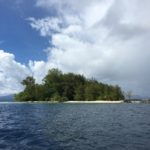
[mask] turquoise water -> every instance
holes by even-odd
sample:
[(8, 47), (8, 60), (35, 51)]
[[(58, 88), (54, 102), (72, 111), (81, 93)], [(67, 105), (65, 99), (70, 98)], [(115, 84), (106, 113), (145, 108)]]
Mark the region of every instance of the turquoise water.
[(128, 150), (150, 150), (150, 105), (142, 104), (0, 104), (0, 150)]

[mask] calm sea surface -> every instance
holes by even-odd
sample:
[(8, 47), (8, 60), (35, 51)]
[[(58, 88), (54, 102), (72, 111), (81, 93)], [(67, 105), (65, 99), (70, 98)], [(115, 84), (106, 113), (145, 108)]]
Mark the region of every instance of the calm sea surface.
[(0, 104), (0, 150), (150, 150), (150, 105), (146, 104)]

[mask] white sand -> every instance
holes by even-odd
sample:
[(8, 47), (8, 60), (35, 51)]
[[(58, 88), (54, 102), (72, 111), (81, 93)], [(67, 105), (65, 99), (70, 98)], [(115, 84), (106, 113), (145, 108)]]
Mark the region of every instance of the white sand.
[(63, 103), (105, 103), (103, 104), (108, 103), (106, 104), (112, 103), (116, 103), (114, 104), (119, 103), (123, 103), (125, 102), (121, 100), (119, 101), (106, 101), (102, 100), (99, 100), (95, 101), (67, 101)]
[[(106, 104), (110, 104), (114, 103), (115, 104), (123, 103), (125, 102), (121, 100), (119, 101), (110, 101), (102, 100), (99, 100), (95, 101), (71, 101), (61, 102), (64, 103), (68, 103), (72, 104), (81, 103), (91, 103), (92, 104), (96, 103), (99, 104), (97, 103)], [(48, 103), (46, 104), (60, 103), (57, 101), (29, 101), (27, 102), (0, 102), (0, 104), (25, 104), (40, 103)]]

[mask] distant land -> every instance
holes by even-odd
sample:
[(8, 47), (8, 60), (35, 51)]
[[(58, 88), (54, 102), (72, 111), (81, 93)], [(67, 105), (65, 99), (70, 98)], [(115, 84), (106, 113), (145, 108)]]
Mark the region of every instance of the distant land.
[[(67, 101), (63, 103), (73, 103), (71, 104), (76, 103), (98, 103), (96, 104), (101, 103), (125, 103), (123, 102), (128, 103), (148, 103), (146, 104), (150, 103), (150, 99), (148, 98), (143, 98), (135, 96), (135, 97), (134, 99), (134, 95), (133, 98), (131, 100), (117, 101), (105, 101), (107, 100), (103, 101), (104, 100), (96, 101)], [(1, 103), (5, 102), (8, 103), (6, 102), (11, 102), (9, 103), (13, 102), (17, 103), (14, 98), (14, 95), (9, 95), (5, 96), (0, 96), (0, 103), (3, 102)], [(48, 102), (44, 101), (28, 101), (28, 103), (57, 103), (57, 101), (50, 102), (46, 101)], [(22, 101), (21, 103), (23, 103)]]
[(14, 98), (13, 97), (15, 96), (11, 95), (6, 95), (8, 96), (0, 96), (0, 102), (14, 102)]
[(21, 82), (24, 87), (24, 90), (14, 96), (16, 101), (24, 101), (22, 102), (29, 101), (56, 101), (60, 102), (71, 101), (88, 101), (103, 100), (107, 101), (107, 100), (111, 101), (116, 100), (114, 101), (124, 100), (125, 96), (124, 97), (124, 93), (121, 88), (117, 85), (112, 85), (100, 82), (93, 78), (89, 79), (84, 76), (80, 74), (70, 73), (64, 73), (58, 69), (54, 68), (49, 70), (47, 74), (43, 79), (43, 83), (42, 84), (38, 84), (34, 81), (37, 81), (33, 78), (35, 77), (29, 76)]

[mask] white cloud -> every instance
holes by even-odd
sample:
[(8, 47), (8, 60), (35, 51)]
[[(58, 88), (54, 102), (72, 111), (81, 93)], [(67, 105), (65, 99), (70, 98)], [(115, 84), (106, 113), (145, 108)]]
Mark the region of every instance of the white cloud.
[(26, 76), (30, 74), (28, 68), (24, 65), (21, 64), (15, 61), (15, 56), (12, 54), (5, 52), (2, 50), (0, 50), (0, 95), (4, 95), (11, 94), (15, 93), (23, 89), (23, 88), (20, 83)]
[(51, 67), (47, 67), (47, 64), (43, 61), (31, 61), (30, 59), (29, 63), (29, 67), (32, 73), (32, 76), (34, 76), (36, 80), (37, 83), (42, 83), (42, 80), (44, 76), (45, 76), (48, 71), (48, 69)]
[[(119, 84), (126, 89), (133, 89), (134, 93), (144, 95), (149, 95), (149, 90), (148, 86), (150, 82), (148, 78), (150, 71), (147, 66), (150, 61), (150, 51), (149, 49), (150, 45), (148, 41), (150, 30), (148, 14), (150, 13), (149, 5), (149, 1), (147, 0), (142, 1), (138, 0), (131, 1), (127, 0), (87, 0), (77, 1), (71, 0), (37, 0), (36, 6), (49, 10), (54, 9), (57, 11), (55, 18), (59, 20), (55, 29), (53, 26), (52, 20), (54, 20), (54, 16), (53, 17), (31, 20), (31, 26), (42, 33), (44, 29), (45, 32), (42, 36), (51, 37), (51, 43), (55, 47), (49, 47), (49, 51), (48, 60), (45, 65), (58, 67), (66, 72), (71, 71), (84, 74), (89, 77), (95, 77), (100, 80), (115, 84)], [(38, 22), (45, 22), (42, 25)], [(45, 30), (46, 27), (49, 30)], [(33, 66), (37, 63), (36, 61)]]
[(24, 79), (28, 76), (34, 76), (35, 80), (36, 78), (36, 83), (42, 83), (42, 80), (50, 68), (57, 67), (43, 61), (34, 61), (30, 60), (28, 65), (25, 65), (20, 63), (15, 60), (15, 56), (14, 55), (3, 50), (0, 50), (0, 96), (6, 96), (4, 95), (14, 94), (19, 92), (23, 90), (24, 87), (23, 87), (21, 83), (23, 79)]
[(49, 17), (42, 19), (36, 20), (32, 17), (31, 17), (26, 20), (31, 21), (31, 25), (34, 29), (39, 30), (40, 30), (41, 37), (42, 36), (48, 36), (52, 34), (52, 32), (56, 32), (55, 31), (59, 32), (60, 30), (61, 20), (58, 19), (60, 18), (49, 18)]
[[(73, 72), (85, 74), (88, 77), (94, 77), (101, 81), (120, 85), (127, 90), (132, 90), (136, 94), (147, 96), (149, 96), (150, 84), (149, 78), (150, 74), (150, 69), (147, 67), (150, 62), (150, 51), (149, 49), (150, 45), (149, 41), (150, 37), (150, 20), (148, 16), (150, 13), (150, 0), (133, 0), (132, 2), (129, 0), (36, 0), (36, 7), (49, 11), (49, 17), (39, 19), (33, 18), (27, 18), (32, 28), (40, 32), (40, 35), (50, 39), (50, 45), (47, 49), (48, 57), (47, 61), (38, 61), (30, 60), (28, 68), (25, 66), (16, 62), (13, 55), (7, 53), (11, 59), (11, 60), (17, 68), (25, 68), (22, 70), (30, 70), (36, 79), (37, 82), (40, 82), (50, 68), (57, 67), (63, 71), (68, 72)], [(19, 84), (16, 81), (18, 77), (18, 72), (11, 76), (11, 79), (16, 80), (12, 82)], [(6, 79), (3, 72), (3, 74), (1, 73), (0, 79)], [(51, 11), (55, 11), (55, 15), (51, 15)], [(10, 64), (9, 58), (6, 62), (5, 64)], [(11, 71), (11, 68), (7, 69)]]

